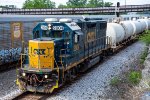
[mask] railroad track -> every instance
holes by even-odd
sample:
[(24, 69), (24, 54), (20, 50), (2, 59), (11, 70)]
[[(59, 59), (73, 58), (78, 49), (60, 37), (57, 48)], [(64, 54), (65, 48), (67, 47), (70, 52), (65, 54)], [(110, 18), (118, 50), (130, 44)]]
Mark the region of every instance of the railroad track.
[(34, 93), (28, 92), (23, 92), (22, 94), (18, 95), (18, 96), (13, 98), (12, 100), (44, 100), (50, 96), (50, 94)]

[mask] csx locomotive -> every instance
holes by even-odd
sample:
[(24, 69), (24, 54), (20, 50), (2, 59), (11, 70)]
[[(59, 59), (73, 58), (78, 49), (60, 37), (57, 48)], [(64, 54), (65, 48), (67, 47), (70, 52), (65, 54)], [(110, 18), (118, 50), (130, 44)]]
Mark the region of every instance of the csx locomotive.
[(48, 18), (50, 19), (45, 19), (45, 22), (42, 22), (37, 25), (33, 30), (33, 39), (29, 41), (28, 53), (26, 54), (22, 54), (21, 59), (21, 67), (18, 71), (17, 78), (17, 85), (18, 83), (20, 89), (35, 92), (37, 92), (52, 93), (54, 89), (58, 88), (64, 84), (67, 80), (71, 80), (73, 78), (77, 75), (77, 73), (85, 71), (85, 70), (99, 62), (102, 58), (102, 57), (101, 53), (110, 47), (109, 42), (109, 37), (106, 37), (106, 34), (107, 22), (103, 20), (99, 19), (92, 19), (80, 20), (72, 21), (72, 19), (60, 19), (58, 22), (58, 19), (52, 18)]

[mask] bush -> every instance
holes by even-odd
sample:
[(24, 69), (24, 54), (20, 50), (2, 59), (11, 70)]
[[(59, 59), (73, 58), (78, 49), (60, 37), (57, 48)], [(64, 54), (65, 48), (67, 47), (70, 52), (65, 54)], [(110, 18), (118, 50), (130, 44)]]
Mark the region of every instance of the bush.
[(119, 85), (120, 81), (121, 80), (117, 77), (113, 77), (115, 78), (111, 79), (110, 85), (115, 86)]
[(129, 71), (128, 79), (131, 84), (135, 85), (139, 84), (140, 80), (142, 77), (141, 72), (139, 71), (131, 71), (130, 73)]

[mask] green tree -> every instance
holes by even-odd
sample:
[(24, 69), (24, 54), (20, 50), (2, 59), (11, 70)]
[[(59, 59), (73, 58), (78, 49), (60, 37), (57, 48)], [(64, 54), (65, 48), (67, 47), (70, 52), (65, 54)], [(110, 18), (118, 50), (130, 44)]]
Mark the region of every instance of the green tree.
[(23, 8), (27, 8), (30, 9), (34, 8), (33, 1), (29, 0), (26, 0), (23, 5)]
[(66, 5), (61, 4), (57, 7), (60, 8), (76, 8), (80, 7), (78, 8), (82, 7), (80, 8), (85, 7), (103, 7), (103, 6), (107, 7), (112, 6), (113, 3), (109, 2), (103, 2), (103, 0), (69, 0), (66, 4)]
[(42, 9), (43, 8), (55, 8), (56, 6), (55, 7), (55, 2), (53, 2), (49, 0), (26, 0), (24, 4), (23, 3), (23, 8), (31, 9), (34, 8)]
[(107, 7), (109, 7), (113, 5), (113, 3), (109, 2), (104, 2), (104, 6)]
[(67, 8), (67, 6), (62, 4), (60, 4), (59, 3), (58, 8)]
[(103, 0), (89, 0), (88, 5), (87, 3), (87, 7), (99, 7), (108, 6), (106, 7), (112, 6), (113, 3), (109, 2), (103, 2)]
[(102, 7), (103, 5), (103, 1), (101, 0), (89, 0), (88, 5), (87, 3), (87, 7)]
[(68, 5), (66, 6), (72, 8), (81, 7), (86, 7), (87, 1), (88, 0), (69, 0), (66, 4)]

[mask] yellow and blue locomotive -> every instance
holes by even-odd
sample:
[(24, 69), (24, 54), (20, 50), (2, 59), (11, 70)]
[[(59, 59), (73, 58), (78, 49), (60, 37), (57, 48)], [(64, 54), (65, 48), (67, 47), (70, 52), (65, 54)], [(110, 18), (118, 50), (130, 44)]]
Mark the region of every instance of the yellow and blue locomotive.
[(79, 20), (72, 21), (72, 19), (60, 19), (58, 22), (58, 19), (52, 18), (48, 18), (50, 19), (45, 19), (45, 22), (42, 22), (37, 25), (33, 30), (33, 39), (29, 41), (28, 53), (24, 54), (22, 52), (21, 59), (21, 68), (18, 69), (17, 79), (17, 83), (20, 89), (28, 91), (37, 92), (52, 93), (54, 89), (58, 88), (64, 84), (67, 80), (71, 80), (73, 78), (80, 72), (82, 72), (99, 62), (101, 60), (103, 51), (108, 49), (110, 47), (109, 43), (109, 39), (106, 35), (107, 22), (103, 20), (97, 19), (88, 19), (84, 20), (79, 19)]

